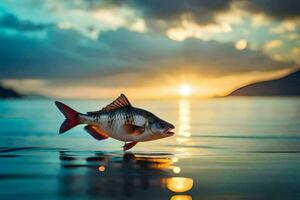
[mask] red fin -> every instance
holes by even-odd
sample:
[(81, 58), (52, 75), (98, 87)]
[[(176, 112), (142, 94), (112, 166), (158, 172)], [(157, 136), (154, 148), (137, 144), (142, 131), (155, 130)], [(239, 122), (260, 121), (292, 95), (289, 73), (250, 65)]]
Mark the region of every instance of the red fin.
[(58, 108), (63, 114), (66, 118), (64, 122), (62, 124), (60, 128), (59, 133), (63, 133), (74, 127), (80, 123), (78, 117), (78, 115), (79, 113), (68, 106), (60, 102), (56, 101), (55, 102), (55, 103)]
[(90, 125), (88, 125), (83, 128), (93, 137), (98, 140), (103, 140), (108, 138), (107, 134), (103, 133), (98, 127)]
[(125, 143), (125, 145), (123, 147), (123, 151), (129, 150), (130, 149), (135, 146), (138, 142), (131, 142), (129, 143)]

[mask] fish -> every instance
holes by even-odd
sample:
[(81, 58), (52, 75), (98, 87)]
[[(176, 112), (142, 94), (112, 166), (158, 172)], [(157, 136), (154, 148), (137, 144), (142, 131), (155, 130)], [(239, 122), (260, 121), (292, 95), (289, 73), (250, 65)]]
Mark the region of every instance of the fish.
[(88, 112), (85, 114), (78, 112), (61, 102), (55, 101), (57, 107), (65, 117), (64, 121), (61, 125), (59, 131), (60, 134), (64, 133), (76, 126), (84, 123), (84, 130), (96, 140), (104, 140), (110, 138), (125, 142), (123, 147), (123, 151), (126, 151), (130, 149), (140, 142), (151, 141), (164, 138), (169, 137), (175, 134), (174, 130), (176, 126), (158, 117), (152, 113), (146, 110), (132, 106), (127, 97), (122, 93), (118, 98), (108, 105), (100, 110), (96, 111)]

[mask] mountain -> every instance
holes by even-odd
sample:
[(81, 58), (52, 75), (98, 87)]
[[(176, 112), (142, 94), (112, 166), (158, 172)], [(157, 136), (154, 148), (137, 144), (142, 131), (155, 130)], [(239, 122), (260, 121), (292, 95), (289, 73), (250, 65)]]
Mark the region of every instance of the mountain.
[(277, 79), (273, 80), (260, 82), (251, 84), (240, 88), (234, 91), (227, 96), (300, 96), (300, 70), (297, 71), (292, 73), (282, 78)]
[(21, 98), (24, 96), (14, 90), (9, 88), (5, 88), (5, 87), (0, 85), (0, 99), (3, 98)]

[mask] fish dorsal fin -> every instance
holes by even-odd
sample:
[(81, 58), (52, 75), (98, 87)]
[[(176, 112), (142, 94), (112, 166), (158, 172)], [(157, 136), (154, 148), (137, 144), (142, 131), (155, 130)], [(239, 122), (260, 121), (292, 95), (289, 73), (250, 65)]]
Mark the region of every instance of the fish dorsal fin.
[(94, 112), (88, 112), (88, 114), (95, 114), (99, 113), (108, 112), (115, 110), (119, 108), (127, 107), (131, 106), (131, 104), (127, 98), (124, 94), (121, 94), (120, 96), (111, 103), (105, 107), (98, 111)]
[(130, 102), (129, 101), (124, 94), (121, 94), (118, 98), (108, 105), (101, 110), (101, 111), (105, 112), (109, 112), (119, 108), (131, 106)]

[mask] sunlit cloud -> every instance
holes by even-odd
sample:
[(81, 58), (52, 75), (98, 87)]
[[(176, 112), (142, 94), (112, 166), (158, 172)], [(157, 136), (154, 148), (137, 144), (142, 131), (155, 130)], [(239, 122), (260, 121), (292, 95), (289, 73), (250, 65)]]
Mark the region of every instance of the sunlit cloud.
[(264, 15), (262, 14), (254, 14), (252, 17), (251, 22), (253, 27), (258, 28), (256, 27), (266, 26), (270, 24), (271, 22), (271, 20)]
[(235, 43), (235, 48), (239, 50), (245, 50), (243, 49), (247, 48), (248, 43), (247, 40), (243, 39), (240, 40)]
[(227, 11), (218, 13), (215, 17), (215, 20), (217, 24), (229, 24), (231, 25), (242, 24), (244, 23), (244, 19), (246, 15), (246, 13), (244, 11), (240, 10), (234, 6), (232, 6), (230, 7), (232, 8)]
[(287, 38), (290, 40), (294, 40), (299, 39), (299, 35), (296, 33), (291, 33), (287, 35)]
[(178, 41), (182, 41), (188, 38), (194, 37), (200, 39), (207, 40), (211, 38), (211, 34), (223, 33), (227, 33), (232, 31), (231, 27), (228, 23), (217, 24), (199, 25), (195, 23), (192, 21), (186, 20), (181, 21), (181, 26), (175, 28), (171, 28), (166, 31), (167, 36), (172, 39)]
[(292, 60), (293, 58), (296, 62), (300, 63), (300, 47), (294, 47), (296, 48), (292, 48), (291, 52)]
[(300, 47), (296, 47), (292, 49), (291, 52), (293, 54), (297, 56), (300, 56)]
[(296, 22), (287, 20), (282, 22), (279, 25), (275, 26), (270, 29), (270, 33), (281, 34), (288, 32), (290, 32), (295, 31), (296, 27), (297, 27)]
[(282, 46), (283, 42), (280, 40), (270, 40), (272, 41), (268, 41), (264, 46), (265, 49), (267, 50), (271, 50), (275, 48), (277, 48), (281, 46)]
[(284, 56), (280, 54), (275, 54), (271, 55), (272, 59), (276, 61), (283, 61), (284, 60)]

